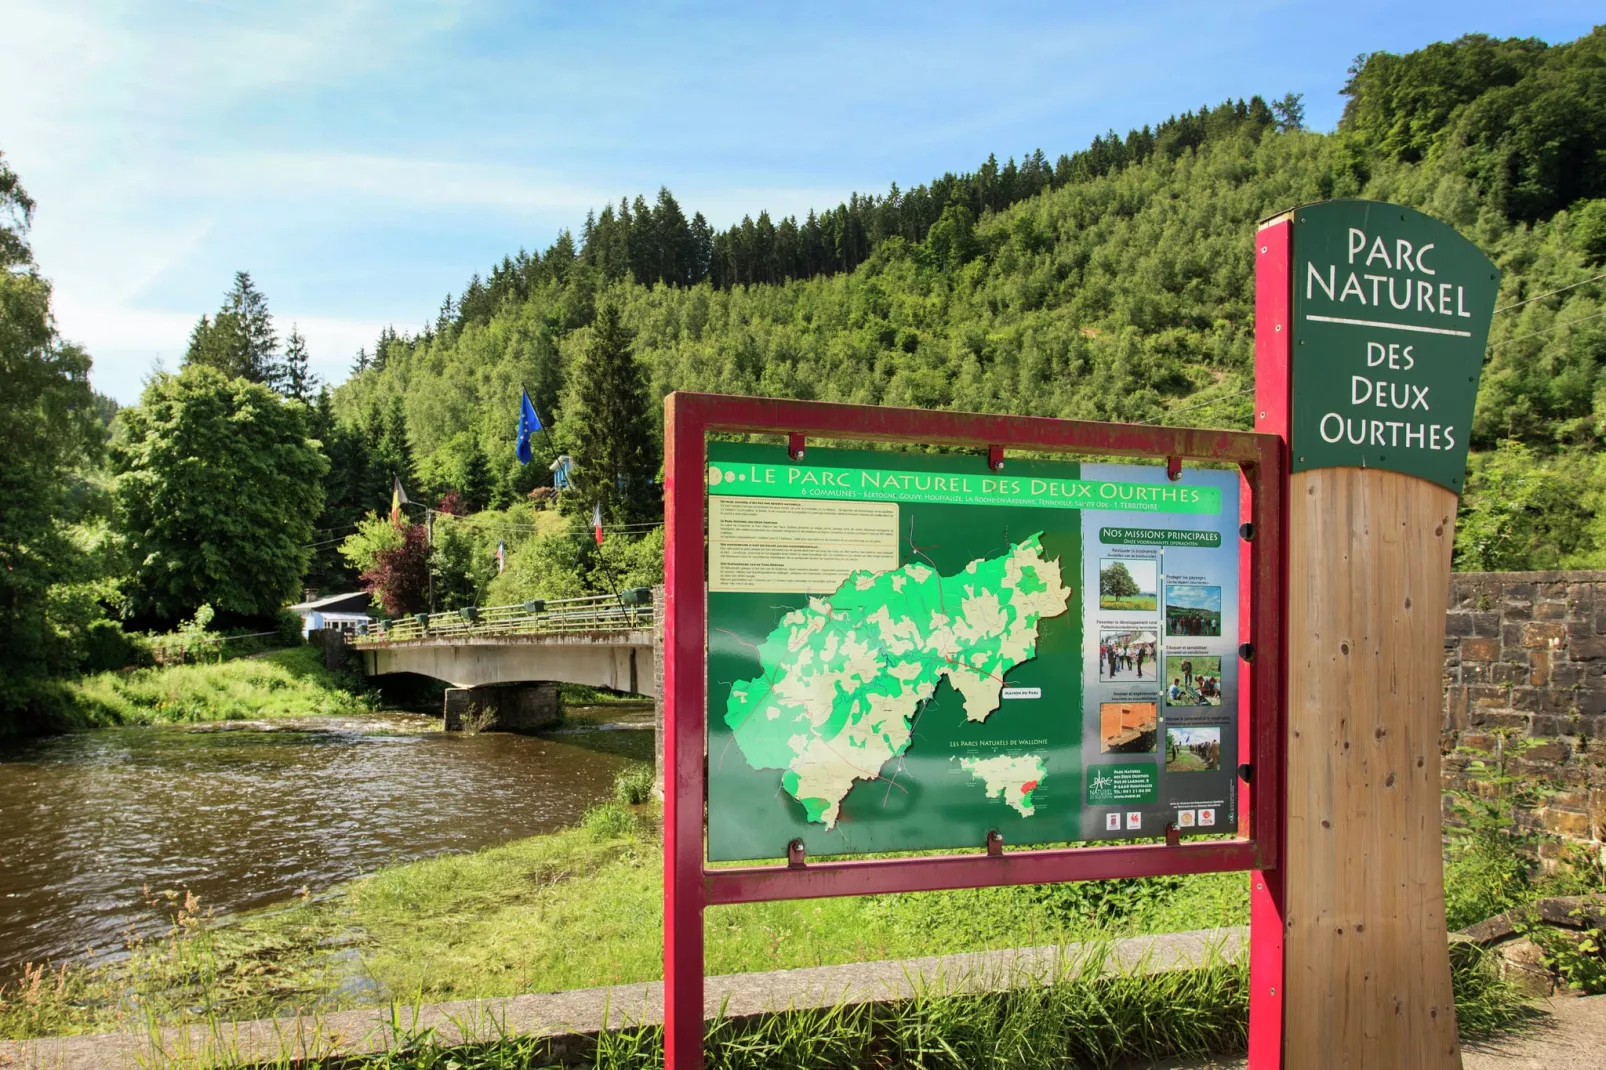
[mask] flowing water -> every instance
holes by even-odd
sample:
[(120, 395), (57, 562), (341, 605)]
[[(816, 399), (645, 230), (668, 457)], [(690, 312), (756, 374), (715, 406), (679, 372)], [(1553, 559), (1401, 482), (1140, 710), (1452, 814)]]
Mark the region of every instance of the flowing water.
[(47, 739), (0, 748), (0, 982), (12, 979), (26, 962), (101, 959), (121, 951), (126, 932), (165, 932), (168, 917), (146, 906), (144, 890), (189, 889), (208, 908), (224, 914), (319, 890), (393, 862), (478, 848), (571, 825), (611, 791), (615, 775), (633, 761), (652, 759), (651, 731), (567, 731), (544, 736), (442, 733), (437, 718), (380, 713), (369, 717), (118, 729)]

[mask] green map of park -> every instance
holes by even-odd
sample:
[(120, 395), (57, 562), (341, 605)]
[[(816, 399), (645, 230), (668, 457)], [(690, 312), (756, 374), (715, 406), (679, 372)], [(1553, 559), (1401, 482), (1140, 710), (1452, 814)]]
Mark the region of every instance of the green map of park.
[[(843, 801), (857, 782), (879, 779), (886, 764), (908, 750), (917, 713), (945, 677), (963, 699), (967, 722), (983, 723), (999, 708), (1006, 673), (1036, 655), (1039, 622), (1066, 613), (1072, 591), (1062, 584), (1060, 559), (1045, 559), (1038, 531), (995, 557), (977, 558), (951, 576), (919, 562), (880, 572), (863, 570), (850, 574), (834, 593), (787, 613), (758, 647), (761, 675), (733, 683), (724, 717), (746, 762), (755, 769), (781, 769), (781, 787), (801, 804), (809, 821), (834, 829)], [(987, 798), (1001, 799), (1024, 818), (1034, 813), (1032, 795), (1045, 775), (1045, 761), (1035, 754), (961, 760)]]

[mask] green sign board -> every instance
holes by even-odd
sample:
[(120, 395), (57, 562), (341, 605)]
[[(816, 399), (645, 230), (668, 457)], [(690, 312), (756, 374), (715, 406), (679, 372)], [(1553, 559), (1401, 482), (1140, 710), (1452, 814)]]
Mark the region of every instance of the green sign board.
[(1423, 478), (1459, 493), (1463, 486), (1470, 428), (1489, 326), (1499, 286), (1499, 272), (1480, 250), (1448, 225), (1412, 209), (1380, 202), (1337, 200), (1304, 206), (1293, 213), (1292, 246), (1293, 301), (1290, 438), (1292, 472), (1329, 467), (1383, 468)]
[(715, 860), (779, 857), (799, 837), (810, 856), (981, 846), (995, 829), (1009, 845), (1160, 836), (1168, 826), (1218, 833), (1235, 829), (1239, 477), (1235, 472), (1191, 470), (1170, 482), (1163, 467), (1014, 460), (996, 474), (977, 456), (808, 448), (806, 462), (790, 462), (776, 446), (712, 443), (708, 447), (708, 853)]

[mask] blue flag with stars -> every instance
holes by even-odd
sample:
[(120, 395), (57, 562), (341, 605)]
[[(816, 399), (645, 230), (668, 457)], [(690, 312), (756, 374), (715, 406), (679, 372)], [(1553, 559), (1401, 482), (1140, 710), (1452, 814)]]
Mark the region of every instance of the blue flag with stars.
[(532, 436), (543, 428), (527, 392), (521, 390), (521, 409), (516, 438), (516, 451), (521, 464), (529, 464), (533, 457)]

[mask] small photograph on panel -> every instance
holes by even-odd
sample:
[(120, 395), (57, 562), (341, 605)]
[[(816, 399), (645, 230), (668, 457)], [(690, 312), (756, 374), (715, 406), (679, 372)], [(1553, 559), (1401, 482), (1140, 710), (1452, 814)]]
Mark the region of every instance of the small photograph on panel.
[(1221, 759), (1222, 726), (1171, 726), (1166, 728), (1166, 748), (1165, 769), (1169, 773), (1201, 772), (1219, 770)]
[(1219, 637), (1221, 633), (1222, 588), (1218, 586), (1166, 583), (1165, 629), (1168, 636), (1202, 637)]
[(1099, 574), (1099, 609), (1112, 610), (1154, 612), (1158, 609), (1157, 585), (1158, 562), (1153, 559), (1101, 559)]
[(1099, 680), (1132, 683), (1145, 680), (1151, 684), (1157, 680), (1156, 649), (1158, 638), (1155, 632), (1147, 627), (1121, 630), (1101, 629), (1099, 647)]
[(1100, 704), (1100, 753), (1135, 754), (1155, 753), (1157, 748), (1158, 713), (1157, 702), (1108, 702)]
[(1219, 706), (1222, 702), (1221, 679), (1221, 657), (1195, 654), (1166, 655), (1165, 662), (1165, 705), (1173, 707), (1190, 706), (1194, 707)]

